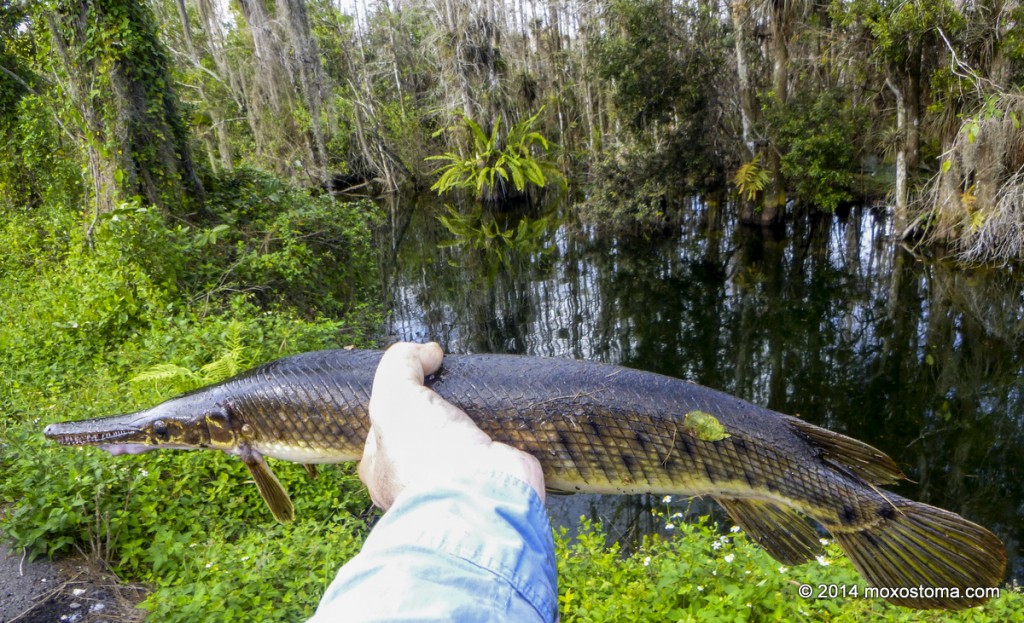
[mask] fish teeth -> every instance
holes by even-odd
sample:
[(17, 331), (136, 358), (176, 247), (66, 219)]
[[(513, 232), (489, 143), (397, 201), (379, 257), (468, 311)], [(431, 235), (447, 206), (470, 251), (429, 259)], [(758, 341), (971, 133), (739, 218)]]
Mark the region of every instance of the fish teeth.
[(56, 437), (57, 442), (64, 446), (74, 445), (95, 444), (104, 442), (108, 440), (122, 436), (130, 431), (126, 431), (118, 430), (118, 431), (95, 433), (88, 433), (60, 435)]

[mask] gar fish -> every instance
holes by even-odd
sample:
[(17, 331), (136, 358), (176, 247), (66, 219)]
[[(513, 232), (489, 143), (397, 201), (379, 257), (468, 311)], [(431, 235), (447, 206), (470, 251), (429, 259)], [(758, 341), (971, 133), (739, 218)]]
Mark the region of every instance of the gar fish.
[[(803, 517), (812, 518), (831, 534), (870, 585), (890, 589), (881, 594), (899, 605), (920, 608), (965, 608), (986, 601), (970, 588), (996, 586), (1002, 581), (1007, 558), (1002, 543), (991, 532), (955, 514), (878, 489), (905, 477), (891, 458), (865, 443), (698, 385), (666, 376), (603, 364), (503, 355), (450, 355), (425, 384), (465, 411), (489, 436), (533, 454), (542, 464), (547, 487), (554, 492), (635, 493), (712, 496), (747, 534), (784, 565), (798, 565), (821, 553), (819, 534)], [(306, 353), (273, 361), (220, 383), (182, 395), (137, 413), (48, 425), (43, 433), (63, 445), (96, 445), (116, 455), (164, 448), (221, 450), (240, 456), (276, 519), (284, 522), (295, 517), (291, 500), (263, 457), (309, 464), (359, 460), (369, 428), (367, 405), (380, 352), (335, 350)]]

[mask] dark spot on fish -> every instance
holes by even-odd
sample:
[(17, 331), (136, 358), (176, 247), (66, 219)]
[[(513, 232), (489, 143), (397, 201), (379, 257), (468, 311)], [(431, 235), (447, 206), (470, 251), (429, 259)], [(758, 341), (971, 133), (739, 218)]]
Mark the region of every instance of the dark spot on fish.
[(626, 467), (630, 474), (633, 474), (635, 469), (637, 466), (637, 461), (631, 454), (623, 453), (621, 455), (621, 459)]
[(589, 419), (588, 424), (591, 429), (592, 433), (599, 439), (603, 437), (602, 428), (593, 421)]
[(679, 436), (677, 440), (677, 447), (688, 456), (693, 456), (695, 448), (693, 443), (688, 437), (684, 436)]
[(739, 437), (733, 436), (732, 441), (734, 446), (737, 451), (742, 452), (747, 450), (747, 446), (745, 440)]
[(704, 469), (710, 481), (714, 482), (717, 478), (717, 474), (711, 462), (705, 461), (703, 464)]
[(886, 505), (879, 508), (877, 512), (878, 516), (884, 519), (888, 520), (892, 520), (896, 515), (896, 511), (890, 506)]
[(843, 524), (849, 525), (853, 523), (857, 520), (858, 516), (856, 509), (850, 506), (844, 506), (840, 514), (840, 518)]
[(636, 440), (640, 448), (641, 452), (647, 453), (648, 449), (648, 444), (646, 439), (644, 435), (639, 431), (634, 431)]
[[(581, 462), (580, 457), (572, 451), (575, 445), (569, 436), (563, 430), (558, 430), (557, 433), (560, 444), (561, 443), (570, 459), (580, 470), (582, 472), (584, 469), (585, 464)], [(586, 481), (585, 474), (580, 474), (584, 475), (584, 479)]]
[(755, 474), (748, 469), (744, 469), (744, 477), (748, 485), (756, 486), (757, 482), (757, 478)]

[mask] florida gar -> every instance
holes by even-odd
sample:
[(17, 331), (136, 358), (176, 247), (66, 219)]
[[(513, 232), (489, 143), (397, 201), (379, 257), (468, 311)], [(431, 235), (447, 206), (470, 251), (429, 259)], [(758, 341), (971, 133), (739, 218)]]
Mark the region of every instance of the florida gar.
[[(812, 518), (829, 531), (870, 585), (903, 591), (889, 597), (896, 604), (920, 608), (964, 608), (985, 601), (968, 593), (968, 588), (996, 586), (1002, 581), (1007, 557), (1001, 542), (989, 531), (955, 514), (878, 489), (905, 477), (891, 458), (867, 444), (713, 390), (670, 377), (608, 365), (567, 360), (495, 355), (448, 355), (438, 373), (427, 378), (427, 385), (467, 413), (489, 436), (535, 455), (542, 465), (548, 489), (561, 492), (640, 493), (711, 496), (724, 507), (733, 520), (776, 559), (789, 566), (806, 562), (822, 552), (818, 533), (803, 517)], [(276, 519), (286, 522), (295, 516), (290, 498), (263, 459), (267, 457), (309, 464), (359, 460), (369, 428), (367, 405), (380, 352), (335, 350), (306, 353), (271, 362), (223, 382), (182, 395), (137, 413), (46, 426), (45, 435), (65, 445), (95, 445), (119, 455), (163, 448), (220, 450), (241, 456)]]

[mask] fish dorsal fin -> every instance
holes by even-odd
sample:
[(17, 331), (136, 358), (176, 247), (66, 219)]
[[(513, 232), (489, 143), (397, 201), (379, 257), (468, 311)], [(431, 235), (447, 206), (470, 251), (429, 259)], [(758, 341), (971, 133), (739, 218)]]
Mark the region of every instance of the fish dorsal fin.
[(838, 433), (814, 425), (794, 417), (786, 417), (787, 421), (800, 436), (821, 451), (821, 458), (833, 466), (849, 472), (870, 483), (880, 485), (895, 483), (906, 477), (896, 464), (888, 455), (865, 443)]
[(816, 531), (805, 519), (794, 510), (769, 501), (749, 499), (727, 498), (714, 498), (718, 503), (723, 506), (730, 516), (751, 538), (765, 549), (773, 558), (785, 564), (794, 566), (804, 563), (821, 553), (822, 546)]
[(251, 474), (261, 495), (274, 516), (281, 523), (291, 522), (295, 517), (293, 504), (288, 494), (276, 476), (267, 464), (261, 455), (249, 448), (244, 448), (240, 455), (245, 465)]

